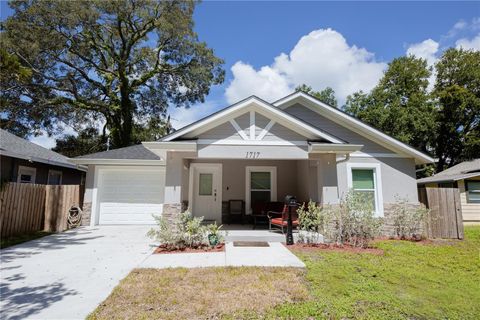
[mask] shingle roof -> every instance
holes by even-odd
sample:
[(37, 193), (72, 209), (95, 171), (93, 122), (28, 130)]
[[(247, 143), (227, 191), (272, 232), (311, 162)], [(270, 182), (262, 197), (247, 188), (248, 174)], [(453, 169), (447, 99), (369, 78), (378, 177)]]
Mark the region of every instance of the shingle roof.
[(76, 165), (70, 162), (69, 158), (24, 139), (16, 136), (0, 128), (0, 153), (7, 156), (24, 159), (28, 159), (34, 161), (46, 163), (54, 165), (76, 168)]
[(161, 158), (157, 155), (146, 148), (141, 144), (137, 144), (139, 145), (135, 145), (107, 151), (90, 154), (79, 156), (74, 159), (121, 159), (144, 160), (161, 160)]
[(466, 161), (456, 165), (441, 172), (433, 176), (417, 180), (417, 182), (421, 184), (433, 182), (454, 181), (477, 176), (480, 176), (480, 158), (469, 161)]

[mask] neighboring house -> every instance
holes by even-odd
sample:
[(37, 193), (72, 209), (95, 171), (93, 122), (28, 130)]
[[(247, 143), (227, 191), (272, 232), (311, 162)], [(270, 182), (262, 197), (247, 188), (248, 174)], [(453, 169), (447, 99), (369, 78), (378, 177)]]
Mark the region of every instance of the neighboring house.
[(463, 219), (464, 223), (480, 223), (480, 159), (475, 159), (475, 160), (463, 162), (430, 177), (417, 180), (419, 186), (436, 187), (458, 188), (460, 193), (460, 200)]
[(252, 204), (256, 201), (282, 201), (286, 194), (295, 195), (299, 201), (313, 200), (323, 204), (337, 204), (350, 188), (372, 195), (377, 216), (388, 216), (391, 206), (396, 200), (397, 195), (414, 204), (418, 203), (415, 164), (433, 163), (432, 158), (344, 113), (338, 109), (324, 104), (308, 94), (297, 92), (271, 104), (254, 96), (241, 101), (187, 126), (157, 141), (143, 143), (135, 146), (87, 155), (72, 159), (77, 164), (88, 165), (84, 214), (91, 212), (91, 225), (104, 224), (144, 224), (153, 222), (152, 214), (173, 215), (188, 207), (194, 215), (221, 222), (223, 202), (235, 199), (244, 200), (247, 216), (251, 211)]
[(58, 185), (63, 184), (82, 184), (85, 179), (85, 175), (86, 168), (70, 162), (68, 158), (64, 156), (21, 138), (18, 137), (0, 128), (0, 148), (1, 182), (8, 182), (28, 183)]

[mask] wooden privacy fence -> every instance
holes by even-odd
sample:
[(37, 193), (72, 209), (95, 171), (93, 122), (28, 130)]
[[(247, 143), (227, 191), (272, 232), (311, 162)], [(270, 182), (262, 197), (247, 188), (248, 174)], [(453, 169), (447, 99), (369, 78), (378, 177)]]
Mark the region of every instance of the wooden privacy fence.
[(1, 239), (16, 235), (26, 234), (43, 230), (51, 232), (59, 232), (67, 229), (67, 220), (68, 210), (73, 206), (81, 206), (82, 197), (81, 193), (83, 189), (78, 185), (61, 185), (57, 186), (13, 183), (8, 183), (1, 188), (0, 195), (0, 221)]
[(464, 232), (462, 215), (459, 190), (455, 188), (427, 187), (422, 187), (418, 189), (420, 202), (430, 209), (430, 217), (427, 228), (428, 236), (431, 238), (439, 238), (460, 239), (464, 239)]

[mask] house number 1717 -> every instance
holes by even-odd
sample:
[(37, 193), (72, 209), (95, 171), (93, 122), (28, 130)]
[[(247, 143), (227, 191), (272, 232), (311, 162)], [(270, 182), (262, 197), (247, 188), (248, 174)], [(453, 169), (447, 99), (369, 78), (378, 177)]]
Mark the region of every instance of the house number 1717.
[(260, 152), (246, 152), (246, 158), (249, 159), (255, 159), (259, 158), (260, 154)]

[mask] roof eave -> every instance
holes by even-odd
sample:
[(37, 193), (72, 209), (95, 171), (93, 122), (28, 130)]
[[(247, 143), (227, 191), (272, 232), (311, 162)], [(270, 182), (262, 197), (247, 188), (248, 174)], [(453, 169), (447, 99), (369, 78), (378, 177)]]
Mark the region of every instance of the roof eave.
[(410, 146), (382, 132), (336, 108), (322, 102), (308, 94), (300, 91), (291, 94), (272, 103), (273, 106), (279, 107), (301, 97), (331, 112), (337, 117), (349, 121), (364, 130), (368, 131), (372, 134), (374, 134), (394, 148), (401, 149), (403, 153), (408, 155), (415, 159), (415, 164), (427, 164), (435, 162), (434, 158), (417, 150)]
[(197, 142), (195, 141), (156, 141), (152, 142), (142, 142), (142, 146), (143, 145), (148, 149), (153, 151), (154, 150), (176, 151), (195, 152), (197, 151)]
[(73, 163), (84, 165), (141, 165), (164, 166), (166, 162), (162, 159), (157, 160), (145, 159), (109, 159), (87, 158), (76, 158), (71, 160)]
[(83, 166), (79, 166), (72, 161), (73, 159), (69, 158), (70, 163), (65, 163), (42, 158), (24, 155), (9, 151), (4, 150), (0, 150), (0, 155), (26, 160), (34, 162), (44, 163), (49, 165), (62, 167), (79, 170), (82, 171), (87, 171), (87, 168)]
[(351, 144), (339, 144), (317, 143), (309, 143), (309, 147), (308, 149), (309, 153), (329, 153), (344, 154), (359, 151), (363, 148), (363, 145)]

